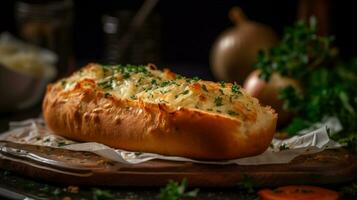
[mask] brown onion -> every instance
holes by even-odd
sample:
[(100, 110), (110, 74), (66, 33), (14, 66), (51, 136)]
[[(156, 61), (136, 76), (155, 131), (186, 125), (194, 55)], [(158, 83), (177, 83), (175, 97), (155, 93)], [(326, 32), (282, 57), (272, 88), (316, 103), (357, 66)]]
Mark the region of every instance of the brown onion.
[(286, 124), (291, 118), (291, 114), (283, 108), (283, 101), (278, 98), (279, 90), (288, 86), (291, 86), (300, 91), (301, 91), (300, 84), (295, 80), (291, 78), (286, 77), (282, 77), (282, 76), (276, 73), (273, 74), (268, 82), (265, 81), (259, 78), (260, 70), (255, 70), (248, 76), (244, 83), (244, 87), (247, 92), (251, 95), (259, 99), (261, 104), (271, 106), (278, 114), (278, 123), (280, 126)]

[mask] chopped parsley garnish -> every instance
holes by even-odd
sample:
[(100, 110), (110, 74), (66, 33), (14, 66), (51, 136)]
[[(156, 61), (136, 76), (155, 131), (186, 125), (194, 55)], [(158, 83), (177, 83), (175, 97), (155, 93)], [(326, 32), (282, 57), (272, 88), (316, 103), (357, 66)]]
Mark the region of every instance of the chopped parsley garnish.
[(130, 98), (133, 100), (137, 100), (137, 97), (134, 95), (133, 94)]
[(222, 100), (223, 102), (223, 98), (221, 97), (216, 97), (214, 101), (215, 105), (218, 106), (222, 106), (223, 105)]
[(109, 200), (116, 199), (114, 194), (110, 191), (108, 190), (104, 190), (96, 188), (93, 188), (92, 191), (92, 199), (96, 200), (107, 199)]
[(283, 150), (287, 150), (290, 148), (285, 144), (283, 144), (279, 146), (279, 150), (282, 151)]
[(144, 77), (140, 77), (138, 81), (139, 85), (140, 84), (143, 78)]
[(141, 65), (121, 65), (115, 65), (111, 66), (107, 65), (102, 65), (103, 72), (106, 74), (109, 70), (113, 72), (111, 73), (117, 72), (122, 74), (124, 79), (126, 79), (130, 77), (132, 73), (147, 73), (147, 70), (145, 66)]
[(177, 98), (181, 95), (185, 95), (189, 93), (189, 90), (184, 90), (184, 91), (176, 95), (175, 94), (175, 98)]
[(168, 101), (161, 99), (158, 101), (161, 103), (170, 103)]
[(135, 154), (134, 152), (135, 156), (139, 156), (143, 154), (143, 152), (135, 152)]
[(124, 73), (123, 74), (123, 78), (126, 79), (130, 77), (130, 73), (126, 72)]
[(157, 85), (157, 80), (156, 79), (152, 79), (151, 82), (151, 84), (156, 85)]
[(165, 87), (169, 85), (170, 83), (170, 81), (165, 81), (161, 82), (160, 86), (163, 87)]
[(244, 173), (243, 178), (238, 184), (239, 189), (240, 189), (247, 192), (247, 193), (251, 193), (250, 194), (255, 192), (256, 183), (254, 181), (251, 177), (245, 174)]
[(122, 73), (128, 72), (129, 73), (138, 73), (143, 72), (141, 73), (146, 73), (147, 71), (146, 67), (142, 65), (128, 65), (124, 66), (120, 65), (118, 65), (116, 66), (118, 71)]
[(208, 92), (208, 90), (206, 86), (207, 85), (202, 84), (201, 86), (202, 90), (205, 90), (203, 91)]
[(101, 82), (98, 83), (98, 86), (102, 87), (104, 89), (113, 89), (113, 78), (108, 79), (110, 80), (105, 80)]
[(196, 76), (191, 79), (196, 82), (200, 80), (200, 78)]
[(107, 65), (102, 65), (102, 70), (104, 74), (105, 75), (111, 68), (111, 66)]
[(67, 81), (65, 79), (61, 81), (62, 88), (63, 87), (65, 87), (67, 83)]
[(185, 77), (185, 81), (188, 83), (191, 83), (192, 81), (192, 79), (186, 78)]
[(161, 94), (165, 94), (171, 91), (167, 90), (161, 90), (160, 92)]
[(181, 93), (184, 95), (185, 95), (189, 93), (189, 90), (186, 90)]
[(57, 145), (59, 147), (65, 146), (66, 144), (66, 142), (64, 141), (59, 141)]
[(237, 116), (239, 114), (237, 112), (230, 110), (229, 109), (228, 114), (232, 116)]
[(240, 86), (236, 83), (235, 82), (232, 86), (232, 92), (236, 94), (242, 93), (240, 91)]
[(152, 87), (148, 87), (144, 89), (145, 92), (149, 92), (147, 91), (152, 90)]
[(175, 200), (188, 198), (192, 198), (196, 197), (199, 191), (199, 189), (195, 189), (187, 192), (188, 184), (186, 179), (183, 179), (181, 183), (175, 182), (171, 180), (169, 182), (165, 187), (160, 189), (160, 194), (159, 192), (158, 199), (161, 200)]
[(221, 87), (225, 88), (223, 87), (225, 87), (225, 82), (223, 81), (220, 82)]
[(176, 75), (176, 79), (182, 79), (184, 77), (178, 74)]
[(110, 93), (106, 92), (104, 95), (105, 98), (112, 96)]
[(219, 90), (222, 96), (223, 94), (224, 96), (224, 93), (222, 89), (219, 89)]

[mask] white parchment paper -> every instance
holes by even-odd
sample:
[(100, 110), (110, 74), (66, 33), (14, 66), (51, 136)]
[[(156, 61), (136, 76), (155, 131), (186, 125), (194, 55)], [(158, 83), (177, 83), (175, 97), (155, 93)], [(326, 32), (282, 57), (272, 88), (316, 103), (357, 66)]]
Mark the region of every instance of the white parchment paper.
[(153, 159), (157, 159), (179, 161), (187, 161), (199, 163), (222, 165), (227, 164), (252, 165), (277, 164), (288, 163), (296, 157), (303, 154), (316, 153), (328, 148), (337, 148), (342, 146), (331, 139), (329, 135), (337, 133), (342, 130), (342, 126), (337, 118), (330, 117), (314, 125), (308, 129), (301, 131), (298, 135), (288, 139), (283, 140), (273, 139), (271, 146), (263, 153), (256, 156), (238, 159), (217, 162), (193, 160), (188, 158), (181, 157), (167, 156), (157, 154), (141, 152), (131, 152), (118, 149), (114, 149), (102, 144), (92, 142), (86, 143), (72, 141), (56, 135), (47, 129), (42, 119), (29, 119), (22, 122), (10, 122), (10, 130), (0, 135), (0, 140), (36, 145), (48, 146), (56, 148), (63, 148), (75, 151), (87, 151), (92, 152), (112, 160), (124, 163), (136, 164), (148, 161)]

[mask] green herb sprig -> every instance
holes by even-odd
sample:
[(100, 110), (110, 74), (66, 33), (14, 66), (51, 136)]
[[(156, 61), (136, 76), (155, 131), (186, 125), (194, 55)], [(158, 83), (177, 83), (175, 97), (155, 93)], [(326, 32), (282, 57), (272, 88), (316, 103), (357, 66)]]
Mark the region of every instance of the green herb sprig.
[(295, 134), (299, 131), (310, 126), (314, 123), (321, 121), (326, 116), (337, 116), (343, 125), (343, 132), (331, 136), (336, 140), (347, 145), (351, 149), (357, 150), (357, 62), (357, 58), (347, 62), (340, 61), (337, 56), (337, 50), (332, 46), (333, 36), (317, 36), (316, 20), (311, 18), (310, 23), (306, 24), (302, 22), (298, 22), (293, 26), (286, 29), (282, 41), (275, 47), (266, 52), (259, 52), (255, 66), (261, 71), (260, 78), (267, 80), (275, 73), (298, 80), (303, 88), (301, 92), (292, 87), (283, 88), (279, 93), (279, 97), (284, 103), (283, 108), (293, 113), (295, 117), (285, 130), (291, 135)]
[(196, 197), (199, 191), (199, 189), (195, 189), (190, 191), (186, 191), (188, 186), (187, 180), (185, 179), (184, 178), (180, 184), (179, 183), (174, 181), (170, 181), (165, 187), (161, 189), (159, 194), (158, 197), (159, 200), (176, 200), (180, 199), (184, 197), (189, 197), (193, 198)]
[(262, 80), (269, 80), (272, 73), (277, 72), (284, 76), (288, 76), (300, 79), (304, 77), (310, 70), (330, 62), (336, 57), (337, 52), (335, 48), (332, 48), (333, 37), (322, 37), (317, 35), (316, 18), (311, 18), (308, 25), (301, 21), (297, 22), (294, 26), (286, 28), (284, 35), (281, 41), (277, 46), (272, 48), (267, 52), (260, 51), (257, 57), (257, 61), (254, 66), (262, 71), (261, 76)]

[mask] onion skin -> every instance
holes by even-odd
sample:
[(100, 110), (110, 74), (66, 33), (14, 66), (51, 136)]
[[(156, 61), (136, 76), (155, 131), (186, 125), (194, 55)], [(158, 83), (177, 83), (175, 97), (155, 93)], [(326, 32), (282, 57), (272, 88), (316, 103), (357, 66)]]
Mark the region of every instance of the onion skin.
[(247, 92), (249, 94), (259, 99), (260, 103), (264, 105), (268, 105), (272, 107), (278, 114), (278, 125), (281, 126), (287, 124), (290, 120), (293, 114), (283, 109), (283, 101), (278, 98), (279, 90), (286, 87), (291, 86), (301, 92), (301, 87), (298, 81), (287, 77), (283, 77), (276, 73), (273, 74), (268, 82), (265, 81), (259, 78), (260, 70), (255, 70), (248, 76), (244, 83), (244, 88)]
[(274, 46), (278, 41), (277, 35), (271, 27), (248, 19), (240, 8), (233, 7), (230, 11), (230, 19), (234, 22), (235, 26), (228, 29), (219, 36), (212, 47), (210, 58), (210, 63), (213, 74), (217, 79), (228, 82), (232, 82), (236, 81), (238, 84), (242, 84), (247, 76), (255, 69), (251, 66), (256, 62), (257, 53), (261, 50), (265, 51)]

